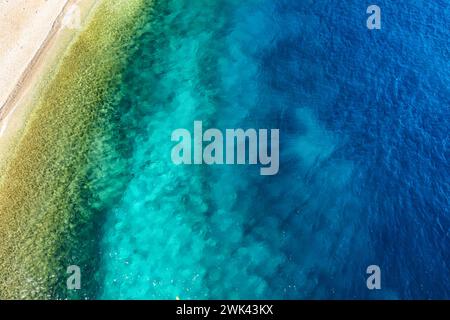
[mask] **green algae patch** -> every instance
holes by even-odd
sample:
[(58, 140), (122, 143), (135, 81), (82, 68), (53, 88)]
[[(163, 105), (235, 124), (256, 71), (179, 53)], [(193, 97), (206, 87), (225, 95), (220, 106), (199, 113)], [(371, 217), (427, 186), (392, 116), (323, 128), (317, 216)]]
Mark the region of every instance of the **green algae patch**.
[[(88, 282), (95, 272), (94, 268), (96, 245), (95, 241), (99, 226), (95, 216), (102, 210), (96, 202), (102, 200), (89, 197), (89, 167), (94, 165), (95, 157), (101, 154), (105, 157), (115, 152), (106, 141), (113, 136), (111, 123), (120, 95), (121, 77), (133, 47), (133, 40), (138, 34), (150, 5), (150, 0), (118, 0), (101, 2), (83, 30), (67, 51), (54, 76), (40, 96), (35, 108), (28, 121), (27, 126), (2, 176), (0, 187), (0, 299), (92, 298), (95, 290)], [(82, 273), (82, 290), (71, 292), (66, 289), (67, 267), (73, 264), (80, 266)]]

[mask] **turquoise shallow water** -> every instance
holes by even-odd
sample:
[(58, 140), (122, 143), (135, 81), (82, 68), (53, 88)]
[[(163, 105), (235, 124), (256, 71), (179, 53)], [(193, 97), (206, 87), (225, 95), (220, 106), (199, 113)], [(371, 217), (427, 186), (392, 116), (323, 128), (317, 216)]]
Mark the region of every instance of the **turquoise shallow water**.
[[(447, 5), (439, 1), (434, 4), (380, 3), (387, 17), (385, 30), (375, 34), (365, 29), (365, 8), (361, 1), (332, 4), (328, 1), (173, 1), (157, 1), (136, 43), (137, 47), (118, 93), (120, 99), (110, 135), (99, 142), (91, 175), (92, 189), (98, 193), (93, 207), (100, 212), (102, 226), (99, 230), (99, 265), (95, 275), (98, 298), (171, 299), (230, 298), (412, 298), (449, 297), (449, 260), (448, 175), (448, 77), (449, 57)], [(255, 166), (175, 166), (171, 161), (171, 132), (179, 127), (192, 130), (193, 120), (202, 120), (205, 127), (228, 128), (280, 128), (281, 142), (280, 173), (271, 177), (260, 176)], [(365, 287), (366, 267), (371, 264), (381, 265), (384, 277), (384, 291), (372, 292)], [(405, 13), (398, 20), (391, 17), (397, 12)], [(408, 26), (413, 20), (420, 32)], [(432, 18), (433, 28), (426, 22)]]

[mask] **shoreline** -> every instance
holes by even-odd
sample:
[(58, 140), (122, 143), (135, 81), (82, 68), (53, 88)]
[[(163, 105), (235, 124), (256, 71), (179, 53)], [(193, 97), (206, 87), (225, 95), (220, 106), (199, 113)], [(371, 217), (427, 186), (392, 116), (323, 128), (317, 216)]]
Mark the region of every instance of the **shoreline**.
[[(32, 56), (27, 57), (28, 63), (15, 84), (0, 107), (0, 179), (10, 156), (14, 148), (20, 139), (29, 116), (32, 112), (41, 93), (48, 84), (70, 46), (85, 25), (88, 18), (94, 8), (99, 2), (98, 0), (65, 0), (64, 4), (52, 22), (51, 26), (42, 42)], [(64, 20), (75, 6), (79, 6), (81, 13), (80, 28), (72, 29), (64, 26)], [(25, 27), (32, 28), (34, 24), (29, 24)], [(18, 43), (22, 39), (16, 39)], [(3, 56), (8, 55), (5, 52)]]
[[(92, 233), (96, 230), (95, 217), (96, 210), (85, 206), (85, 194), (92, 194), (88, 173), (93, 163), (97, 163), (97, 157), (109, 156), (115, 145), (109, 145), (107, 139), (114, 134), (111, 122), (119, 96), (117, 91), (134, 45), (134, 38), (142, 25), (151, 0), (120, 0), (116, 1), (82, 0), (98, 3), (89, 15), (79, 33), (69, 45), (61, 48), (62, 40), (58, 40), (57, 45), (63, 55), (54, 59), (56, 52), (46, 56), (45, 61), (53, 65), (37, 69), (38, 85), (21, 98), (6, 131), (10, 137), (15, 129), (14, 147), (9, 154), (6, 165), (0, 176), (0, 299), (46, 299), (87, 298), (92, 296), (89, 277), (85, 277), (86, 287), (79, 292), (68, 292), (66, 286), (67, 266), (73, 264), (88, 268), (95, 264), (96, 242), (84, 241), (87, 233)], [(0, 140), (0, 146), (4, 147), (5, 135)], [(64, 43), (69, 43), (69, 37), (66, 32)], [(48, 69), (50, 73), (41, 73)]]
[[(14, 86), (0, 97), (0, 121), (4, 119), (8, 114), (14, 102), (15, 98), (20, 92), (20, 90), (29, 76), (29, 74), (42, 55), (49, 47), (49, 43), (54, 37), (61, 27), (61, 22), (68, 6), (77, 2), (77, 0), (64, 0), (64, 5), (57, 11), (53, 10), (52, 13), (53, 18), (50, 24), (45, 18), (49, 18), (48, 15), (39, 19), (38, 21), (31, 20), (29, 23), (20, 20), (17, 27), (28, 31), (35, 27), (35, 22), (45, 23), (48, 25), (39, 33), (34, 33), (32, 39), (26, 39), (23, 33), (15, 34), (12, 28), (17, 25), (10, 26), (10, 30), (7, 29), (6, 32), (11, 38), (0, 53), (0, 58), (6, 60), (4, 63), (12, 64), (14, 67), (18, 66), (20, 72), (9, 72), (7, 82), (14, 82)], [(12, 7), (6, 8), (7, 12), (5, 16), (17, 14), (14, 10), (18, 10), (18, 7), (23, 7), (24, 12), (26, 8), (23, 3)], [(18, 50), (23, 50), (27, 52), (18, 57), (11, 58), (11, 52), (16, 54)], [(42, 3), (34, 8), (29, 6), (28, 10), (34, 9), (47, 10)], [(25, 40), (30, 40), (25, 49), (23, 43)], [(25, 65), (24, 71), (20, 71), (23, 65)], [(40, 41), (43, 35), (46, 30), (45, 37)]]

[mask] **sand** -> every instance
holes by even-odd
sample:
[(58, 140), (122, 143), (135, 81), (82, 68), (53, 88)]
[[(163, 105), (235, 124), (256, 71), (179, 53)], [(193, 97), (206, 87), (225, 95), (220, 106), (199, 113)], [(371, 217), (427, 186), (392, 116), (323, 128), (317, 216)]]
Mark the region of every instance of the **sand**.
[(0, 79), (0, 106), (4, 107), (7, 100), (30, 65), (49, 35), (56, 20), (69, 0), (0, 0), (0, 70), (2, 70), (2, 75)]
[(2, 71), (0, 79), (0, 177), (8, 156), (14, 147), (24, 128), (28, 117), (37, 99), (38, 89), (45, 86), (70, 43), (82, 28), (86, 18), (98, 0), (0, 0), (0, 70)]

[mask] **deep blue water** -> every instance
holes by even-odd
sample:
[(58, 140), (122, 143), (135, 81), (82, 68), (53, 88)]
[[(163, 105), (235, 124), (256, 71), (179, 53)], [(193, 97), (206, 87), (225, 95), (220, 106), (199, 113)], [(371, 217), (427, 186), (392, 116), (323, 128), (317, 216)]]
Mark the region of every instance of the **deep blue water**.
[[(126, 177), (117, 182), (120, 201), (102, 205), (106, 219), (102, 239), (101, 298), (278, 298), (388, 298), (450, 298), (449, 136), (450, 114), (450, 9), (447, 1), (377, 1), (382, 13), (382, 30), (367, 30), (366, 25), (368, 3), (359, 0), (339, 1), (274, 0), (254, 1), (198, 1), (170, 0), (158, 1), (138, 42), (139, 48), (131, 60), (121, 92), (117, 123), (121, 138), (115, 142), (122, 150), (119, 168)], [(280, 128), (280, 173), (275, 176), (261, 176), (255, 166), (175, 166), (170, 162), (171, 132), (180, 127), (191, 129), (194, 120), (202, 120), (206, 126), (221, 128)], [(372, 264), (380, 265), (382, 273), (382, 290), (369, 291), (366, 286), (366, 267)]]

